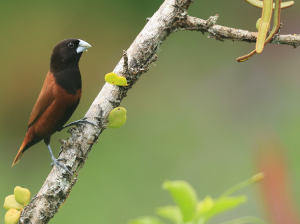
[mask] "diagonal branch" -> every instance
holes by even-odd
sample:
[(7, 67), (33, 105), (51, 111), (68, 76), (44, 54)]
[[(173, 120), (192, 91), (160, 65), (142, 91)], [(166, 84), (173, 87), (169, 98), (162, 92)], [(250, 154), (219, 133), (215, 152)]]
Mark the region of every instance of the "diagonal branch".
[[(204, 32), (208, 32), (210, 36), (220, 40), (227, 39), (251, 42), (255, 42), (256, 38), (256, 33), (215, 25), (218, 16), (211, 17), (207, 20), (198, 19), (187, 15), (187, 9), (193, 0), (166, 0), (159, 9), (149, 20), (143, 29), (138, 35), (128, 50), (123, 52), (123, 56), (115, 68), (114, 72), (127, 78), (129, 85), (128, 87), (122, 87), (116, 86), (106, 83), (103, 87), (87, 112), (85, 116), (88, 120), (98, 125), (97, 127), (88, 124), (75, 128), (68, 129), (71, 136), (67, 141), (63, 140), (59, 158), (66, 158), (65, 166), (75, 173), (75, 177), (70, 176), (65, 170), (58, 170), (55, 166), (48, 176), (39, 192), (33, 198), (30, 203), (22, 212), (19, 223), (26, 224), (41, 224), (48, 223), (68, 197), (72, 188), (76, 182), (79, 171), (83, 166), (85, 162), (89, 152), (103, 130), (108, 118), (109, 113), (114, 107), (118, 106), (129, 90), (138, 80), (143, 73), (147, 72), (151, 63), (157, 59), (156, 53), (160, 46), (171, 33), (182, 30), (192, 30)], [(292, 35), (281, 36), (277, 35), (273, 40), (273, 43), (287, 44), (295, 47), (299, 45), (300, 41), (299, 36), (290, 36)]]
[(78, 170), (83, 166), (89, 152), (101, 133), (105, 129), (102, 127), (107, 121), (108, 115), (114, 107), (119, 105), (129, 89), (138, 81), (139, 77), (149, 69), (149, 65), (157, 59), (156, 53), (159, 47), (162, 43), (171, 33), (169, 27), (173, 24), (177, 17), (177, 15), (186, 11), (192, 0), (166, 0), (148, 22), (129, 48), (115, 68), (114, 72), (127, 78), (129, 85), (128, 87), (122, 87), (116, 86), (106, 83), (103, 87), (87, 112), (85, 116), (88, 120), (98, 125), (98, 128), (91, 125), (84, 125), (77, 128), (73, 128), (69, 129), (71, 136), (67, 141), (63, 141), (62, 149), (59, 158), (66, 158), (65, 166), (71, 169), (72, 172), (77, 172), (74, 178), (63, 170), (58, 170), (55, 166), (48, 176), (39, 192), (33, 198), (28, 206), (23, 210), (19, 223), (30, 224), (28, 223), (37, 224), (48, 223), (58, 210), (67, 198), (72, 188), (77, 180)]

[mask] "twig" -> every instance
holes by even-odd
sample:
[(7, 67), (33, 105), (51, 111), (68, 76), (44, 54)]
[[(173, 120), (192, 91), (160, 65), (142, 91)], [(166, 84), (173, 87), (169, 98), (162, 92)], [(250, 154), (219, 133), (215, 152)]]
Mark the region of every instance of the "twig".
[[(234, 41), (241, 41), (251, 43), (255, 43), (257, 36), (257, 32), (252, 32), (245, 30), (237, 29), (219, 25), (216, 25), (216, 22), (219, 16), (217, 14), (216, 16), (212, 16), (207, 20), (202, 19), (190, 16), (187, 16), (187, 19), (178, 19), (176, 23), (173, 24), (171, 32), (175, 32), (185, 30), (195, 31), (199, 31), (203, 33), (209, 33), (209, 38), (214, 38), (217, 40), (222, 40), (226, 39)], [(270, 43), (277, 44), (290, 45), (295, 48), (300, 45), (300, 35), (296, 34), (292, 35), (280, 35), (276, 34)]]

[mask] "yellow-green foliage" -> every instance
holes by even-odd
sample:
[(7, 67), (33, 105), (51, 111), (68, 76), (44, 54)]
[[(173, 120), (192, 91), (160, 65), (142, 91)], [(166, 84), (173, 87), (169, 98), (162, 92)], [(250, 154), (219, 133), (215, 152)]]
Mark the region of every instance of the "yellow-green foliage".
[(122, 107), (117, 107), (111, 111), (109, 115), (109, 119), (107, 127), (113, 128), (116, 129), (122, 127), (126, 121), (126, 109)]
[(6, 212), (4, 220), (5, 222), (5, 224), (17, 224), (19, 220), (21, 212), (22, 211), (19, 211), (15, 209), (10, 209)]
[(9, 211), (7, 211), (4, 219), (5, 223), (6, 224), (14, 224), (18, 223), (20, 216), (21, 212), (28, 203), (30, 198), (30, 192), (28, 189), (17, 186), (14, 190), (14, 194), (6, 197), (4, 203), (4, 208)]
[[(263, 174), (259, 173), (251, 178), (236, 185), (226, 191), (218, 198), (214, 199), (207, 195), (203, 200), (199, 201), (195, 190), (190, 184), (184, 181), (165, 181), (162, 187), (170, 193), (177, 206), (168, 206), (157, 208), (156, 213), (160, 216), (169, 220), (175, 224), (205, 224), (212, 218), (219, 214), (235, 208), (246, 202), (248, 198), (244, 195), (236, 196), (229, 196), (238, 190), (263, 179)], [(158, 218), (146, 216), (147, 217), (142, 217), (129, 221), (128, 224), (164, 224)], [(267, 224), (258, 218), (246, 216), (225, 223), (248, 223)]]
[(5, 198), (4, 207), (7, 211), (8, 210), (12, 208), (18, 210), (22, 210), (24, 206), (16, 201), (15, 198), (15, 196), (14, 195), (10, 195)]
[(261, 18), (259, 18), (256, 23), (256, 29), (259, 30), (260, 22), (261, 22)]
[(127, 81), (125, 77), (121, 77), (119, 76), (115, 73), (108, 73), (107, 75), (106, 73), (105, 80), (105, 81), (111, 84), (119, 86), (128, 86)]
[(14, 192), (15, 200), (19, 203), (25, 206), (26, 205), (28, 204), (30, 197), (30, 191), (28, 189), (17, 186), (16, 188), (15, 186)]

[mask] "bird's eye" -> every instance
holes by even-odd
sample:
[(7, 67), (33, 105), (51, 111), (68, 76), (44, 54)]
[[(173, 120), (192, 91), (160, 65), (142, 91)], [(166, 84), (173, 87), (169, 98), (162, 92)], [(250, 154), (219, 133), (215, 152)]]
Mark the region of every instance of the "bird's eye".
[(69, 42), (68, 47), (73, 48), (74, 47), (74, 43), (70, 43)]

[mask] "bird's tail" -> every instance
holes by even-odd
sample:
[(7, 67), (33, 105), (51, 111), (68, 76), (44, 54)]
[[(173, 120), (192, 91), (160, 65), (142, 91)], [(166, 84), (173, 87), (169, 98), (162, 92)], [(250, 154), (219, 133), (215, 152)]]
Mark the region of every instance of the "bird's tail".
[(19, 161), (24, 153), (26, 149), (27, 141), (24, 141), (27, 139), (25, 139), (22, 144), (13, 162), (12, 167), (19, 162)]

